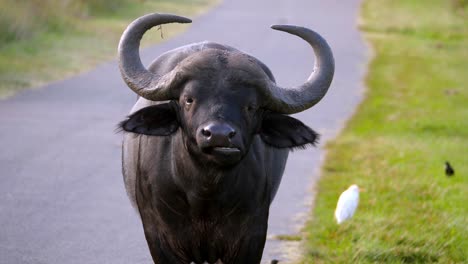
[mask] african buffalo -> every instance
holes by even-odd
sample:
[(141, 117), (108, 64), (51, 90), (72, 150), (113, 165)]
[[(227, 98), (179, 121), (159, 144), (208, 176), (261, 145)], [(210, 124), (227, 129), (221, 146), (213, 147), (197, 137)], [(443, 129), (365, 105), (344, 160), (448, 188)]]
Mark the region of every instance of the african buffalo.
[(155, 263), (213, 263), (219, 261), (226, 264), (241, 264), (260, 263), (266, 238), (269, 207), (278, 189), (290, 150), (316, 144), (318, 134), (300, 121), (287, 115), (303, 111), (318, 103), (328, 90), (334, 74), (334, 61), (331, 49), (323, 38), (316, 33), (306, 28), (284, 25), (272, 26), (277, 30), (299, 36), (311, 45), (316, 55), (315, 69), (306, 82), (296, 88), (283, 88), (277, 85), (269, 68), (255, 58), (232, 47), (211, 42), (197, 43), (177, 48), (161, 55), (147, 69), (142, 65), (139, 55), (140, 40), (145, 32), (152, 27), (168, 23), (190, 23), (189, 19), (173, 15), (156, 13), (144, 16), (131, 23), (123, 34), (119, 46), (120, 71), (127, 85), (140, 96), (127, 119), (120, 123), (121, 130), (125, 130), (123, 145), (123, 171), (125, 186), (132, 203), (139, 211), (150, 252)]

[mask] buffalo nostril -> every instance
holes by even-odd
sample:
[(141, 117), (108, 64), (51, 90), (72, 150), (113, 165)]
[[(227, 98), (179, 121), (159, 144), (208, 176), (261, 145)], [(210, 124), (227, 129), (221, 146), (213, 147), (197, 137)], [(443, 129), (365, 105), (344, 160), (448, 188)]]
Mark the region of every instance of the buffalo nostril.
[(236, 135), (236, 131), (231, 131), (228, 135), (229, 138), (231, 139)]
[(211, 136), (211, 132), (210, 131), (206, 129), (202, 129), (201, 131), (202, 135), (206, 137), (210, 137)]

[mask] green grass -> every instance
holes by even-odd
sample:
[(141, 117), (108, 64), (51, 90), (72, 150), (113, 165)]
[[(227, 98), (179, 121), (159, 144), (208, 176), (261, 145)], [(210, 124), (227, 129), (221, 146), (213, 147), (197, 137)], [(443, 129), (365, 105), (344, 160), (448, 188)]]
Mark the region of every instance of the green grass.
[[(36, 0), (26, 1), (0, 0), (0, 98), (8, 97), (25, 88), (36, 87), (52, 81), (63, 79), (90, 69), (103, 61), (115, 58), (118, 42), (123, 31), (132, 20), (142, 15), (153, 12), (172, 13), (193, 18), (216, 4), (218, 0), (84, 0), (77, 1), (51, 0)], [(188, 25), (178, 25), (173, 24), (162, 26), (165, 40), (186, 29)], [(156, 43), (161, 41), (161, 34), (154, 29), (146, 34), (142, 42), (143, 46)]]
[[(326, 147), (328, 151), (321, 179), (318, 184), (318, 193), (310, 221), (305, 229), (307, 236), (303, 263), (468, 263), (468, 44), (468, 15), (467, 1), (409, 0), (367, 0), (363, 2), (360, 26), (372, 47), (374, 56), (370, 64), (366, 82), (368, 89), (365, 99), (340, 136)], [(354, 182), (367, 190), (361, 193), (359, 207), (353, 219), (339, 226), (333, 221), (333, 214), (339, 194)], [(449, 178), (444, 175), (444, 163), (448, 159), (457, 171), (454, 177)]]
[(288, 234), (284, 235), (276, 235), (274, 238), (274, 239), (284, 241), (301, 241), (302, 239), (303, 238), (299, 235), (293, 235)]

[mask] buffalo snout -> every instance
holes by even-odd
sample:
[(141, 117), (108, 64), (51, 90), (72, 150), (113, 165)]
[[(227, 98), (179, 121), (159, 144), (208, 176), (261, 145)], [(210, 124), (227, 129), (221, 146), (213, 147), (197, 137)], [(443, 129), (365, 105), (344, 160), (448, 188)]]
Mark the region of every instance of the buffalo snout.
[(203, 153), (207, 154), (222, 163), (226, 162), (230, 163), (239, 161), (242, 154), (242, 145), (240, 136), (235, 127), (225, 122), (213, 121), (214, 122), (209, 122), (203, 125), (198, 129), (196, 137), (197, 142)]
[(215, 147), (227, 147), (231, 146), (233, 138), (235, 137), (237, 133), (235, 129), (231, 126), (229, 124), (223, 123), (211, 122), (202, 127), (199, 132), (199, 137), (202, 142), (203, 140), (205, 144)]

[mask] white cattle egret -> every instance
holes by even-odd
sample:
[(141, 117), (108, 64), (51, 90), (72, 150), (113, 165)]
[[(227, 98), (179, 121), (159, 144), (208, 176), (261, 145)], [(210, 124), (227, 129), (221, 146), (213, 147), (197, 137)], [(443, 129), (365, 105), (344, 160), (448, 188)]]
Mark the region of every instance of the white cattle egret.
[(335, 217), (338, 224), (340, 224), (346, 220), (352, 217), (354, 214), (359, 202), (359, 188), (357, 185), (353, 184), (346, 190), (340, 195), (335, 212)]

